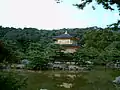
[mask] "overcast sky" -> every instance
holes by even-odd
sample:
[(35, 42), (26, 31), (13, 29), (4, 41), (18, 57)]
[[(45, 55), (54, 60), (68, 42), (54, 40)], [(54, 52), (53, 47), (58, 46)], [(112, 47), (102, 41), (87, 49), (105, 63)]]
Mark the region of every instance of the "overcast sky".
[(15, 27), (19, 28), (20, 27), (22, 28), (27, 27), (31, 27), (41, 29), (46, 29), (69, 28), (82, 28), (89, 27), (93, 26), (104, 27), (107, 25), (117, 21), (120, 18), (118, 12), (116, 11), (111, 12), (103, 9), (102, 6), (97, 6), (97, 9), (93, 11), (90, 5), (83, 10), (80, 10), (73, 6), (72, 5), (73, 3), (77, 3), (81, 0), (63, 0), (63, 2), (59, 4), (58, 4), (53, 0), (0, 0), (0, 25), (7, 27)]

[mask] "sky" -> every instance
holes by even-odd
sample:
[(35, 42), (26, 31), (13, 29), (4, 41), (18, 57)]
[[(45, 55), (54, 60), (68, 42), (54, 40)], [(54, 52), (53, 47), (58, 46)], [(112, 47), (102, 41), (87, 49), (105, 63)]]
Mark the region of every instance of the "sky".
[(41, 29), (51, 29), (70, 28), (83, 28), (95, 26), (102, 27), (104, 28), (107, 25), (111, 24), (115, 22), (119, 19), (120, 19), (119, 13), (117, 11), (113, 11), (105, 10), (100, 6), (93, 2), (93, 6), (94, 4), (96, 6), (96, 10), (92, 10), (91, 5), (89, 5), (83, 10), (81, 10), (72, 5), (73, 4), (80, 3), (80, 0), (63, 0), (63, 2), (58, 4), (58, 3), (55, 2), (55, 0), (0, 0), (0, 25), (1, 25), (5, 27), (11, 27), (20, 28), (29, 27)]

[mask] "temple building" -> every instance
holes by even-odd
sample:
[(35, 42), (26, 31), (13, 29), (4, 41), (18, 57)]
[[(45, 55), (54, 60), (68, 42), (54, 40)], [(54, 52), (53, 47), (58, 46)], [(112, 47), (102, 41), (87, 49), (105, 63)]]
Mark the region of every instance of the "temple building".
[(67, 53), (72, 53), (76, 52), (76, 51), (79, 47), (79, 45), (77, 43), (78, 38), (76, 38), (67, 33), (67, 30), (65, 33), (58, 36), (56, 36), (54, 37), (55, 43), (56, 44), (62, 45), (64, 47), (64, 51), (63, 49), (62, 52)]

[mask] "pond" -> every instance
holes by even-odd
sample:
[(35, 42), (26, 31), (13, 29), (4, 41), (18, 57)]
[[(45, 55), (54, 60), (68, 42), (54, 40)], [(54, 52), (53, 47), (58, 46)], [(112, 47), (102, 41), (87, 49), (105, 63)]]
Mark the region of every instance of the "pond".
[[(116, 88), (119, 88), (117, 87), (111, 82), (115, 79), (116, 76), (120, 75), (120, 72), (119, 71), (115, 71), (110, 69), (106, 69), (106, 70), (103, 68), (97, 68), (92, 71), (88, 72), (76, 72), (60, 71), (47, 71), (35, 72), (25, 71), (20, 73), (22, 73), (28, 77), (27, 85), (26, 89), (23, 90), (43, 90), (41, 89), (46, 90), (44, 89), (49, 90), (117, 90)], [(117, 89), (119, 90), (120, 90), (120, 89)]]

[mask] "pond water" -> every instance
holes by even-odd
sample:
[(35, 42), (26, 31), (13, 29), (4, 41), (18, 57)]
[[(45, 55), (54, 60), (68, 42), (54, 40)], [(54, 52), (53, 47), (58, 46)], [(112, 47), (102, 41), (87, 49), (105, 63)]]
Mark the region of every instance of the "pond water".
[[(118, 86), (117, 88), (112, 82), (115, 78), (116, 76), (120, 75), (120, 72), (119, 71), (115, 71), (108, 69), (110, 70), (101, 69), (97, 69), (89, 72), (79, 72), (79, 73), (63, 71), (50, 71), (34, 72), (25, 71), (22, 73), (28, 77), (27, 88), (23, 90), (38, 90), (42, 89), (51, 90), (117, 90)], [(120, 90), (119, 88), (118, 90)]]

